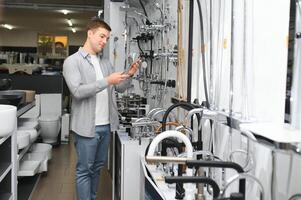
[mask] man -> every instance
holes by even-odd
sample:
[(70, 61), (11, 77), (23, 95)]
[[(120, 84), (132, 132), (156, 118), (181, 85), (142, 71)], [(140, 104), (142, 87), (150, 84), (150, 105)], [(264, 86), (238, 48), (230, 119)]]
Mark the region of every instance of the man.
[(111, 29), (108, 24), (96, 17), (91, 19), (87, 26), (87, 38), (85, 44), (75, 53), (66, 59), (63, 66), (63, 74), (72, 96), (71, 129), (75, 134), (75, 146), (77, 154), (76, 177), (77, 200), (95, 200), (96, 196), (100, 171), (106, 162), (107, 158), (109, 142), (110, 142), (110, 132), (116, 130), (119, 122), (117, 112), (112, 105), (116, 103), (114, 91), (123, 92), (130, 84), (130, 77), (135, 73), (139, 66), (140, 61), (134, 64), (127, 73), (119, 72), (115, 72), (112, 66), (108, 60), (99, 57), (99, 53), (105, 46), (109, 38)]

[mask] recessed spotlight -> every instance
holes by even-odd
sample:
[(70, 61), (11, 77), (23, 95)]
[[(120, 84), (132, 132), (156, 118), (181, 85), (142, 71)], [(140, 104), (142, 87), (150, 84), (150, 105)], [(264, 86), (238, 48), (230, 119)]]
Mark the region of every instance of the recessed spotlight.
[(73, 24), (71, 20), (72, 19), (67, 19), (68, 24), (70, 27), (74, 25)]
[(103, 10), (101, 9), (99, 10), (98, 11), (98, 17), (99, 17), (103, 14)]
[(73, 33), (76, 33), (76, 30), (73, 26), (71, 29)]
[(61, 10), (61, 11), (64, 15), (68, 15), (66, 14), (70, 13), (70, 11), (65, 9)]
[(12, 25), (6, 24), (1, 24), (2, 27), (7, 29), (12, 30), (14, 27)]

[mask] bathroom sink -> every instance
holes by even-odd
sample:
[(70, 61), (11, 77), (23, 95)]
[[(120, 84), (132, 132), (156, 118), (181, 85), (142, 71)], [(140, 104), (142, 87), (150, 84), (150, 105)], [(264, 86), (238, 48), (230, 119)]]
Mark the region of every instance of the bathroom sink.
[(0, 91), (0, 104), (5, 104), (17, 106), (17, 107), (25, 102), (26, 93), (24, 91), (6, 90), (4, 91)]
[(17, 136), (19, 134), (28, 134), (30, 136), (29, 143), (31, 143), (35, 141), (37, 139), (38, 135), (37, 130), (35, 129), (20, 129), (18, 128), (17, 132)]
[(28, 146), (30, 142), (30, 133), (22, 131), (17, 131), (17, 145), (19, 150), (24, 148)]
[(17, 120), (17, 110), (15, 106), (7, 105), (0, 105), (0, 137), (4, 137), (13, 131), (15, 128)]
[(34, 143), (31, 147), (29, 151), (29, 152), (36, 153), (36, 152), (45, 153), (47, 161), (48, 159), (49, 161), (52, 157), (52, 145), (43, 143)]

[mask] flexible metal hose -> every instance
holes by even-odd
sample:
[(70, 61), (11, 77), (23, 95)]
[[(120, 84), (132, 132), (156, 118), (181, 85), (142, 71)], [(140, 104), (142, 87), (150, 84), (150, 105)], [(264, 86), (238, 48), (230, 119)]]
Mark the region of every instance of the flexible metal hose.
[(198, 10), (199, 10), (200, 30), (201, 34), (202, 52), (202, 58), (203, 74), (204, 90), (206, 102), (206, 107), (208, 108), (210, 107), (208, 95), (207, 76), (206, 67), (205, 50), (205, 45), (204, 32), (204, 28), (202, 12), (201, 7), (200, 0), (197, 0)]

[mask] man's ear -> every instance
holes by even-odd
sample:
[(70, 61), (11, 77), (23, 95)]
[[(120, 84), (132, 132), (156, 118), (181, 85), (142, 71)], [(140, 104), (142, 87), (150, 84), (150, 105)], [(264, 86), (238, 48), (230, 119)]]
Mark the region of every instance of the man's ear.
[(89, 38), (93, 33), (93, 31), (92, 30), (88, 30), (87, 34)]

